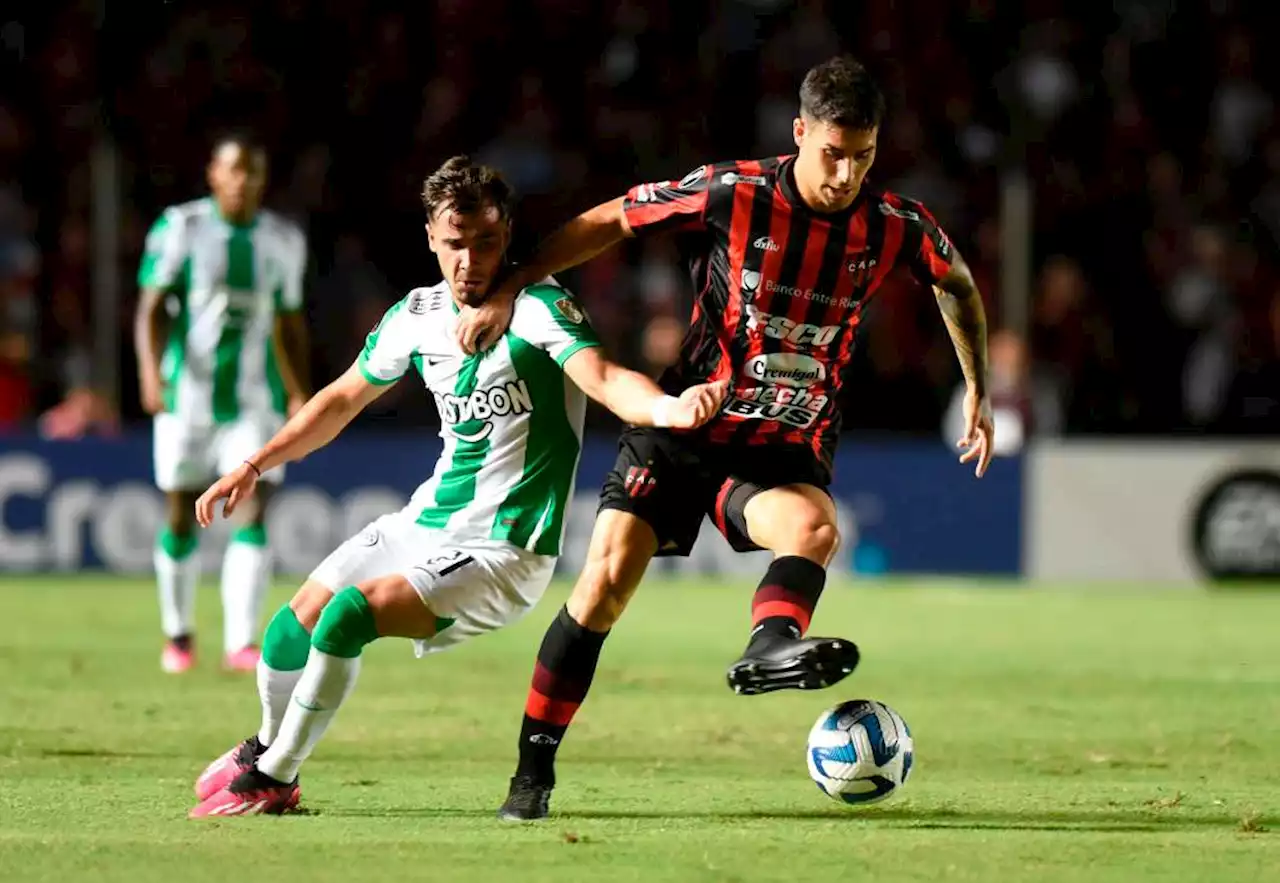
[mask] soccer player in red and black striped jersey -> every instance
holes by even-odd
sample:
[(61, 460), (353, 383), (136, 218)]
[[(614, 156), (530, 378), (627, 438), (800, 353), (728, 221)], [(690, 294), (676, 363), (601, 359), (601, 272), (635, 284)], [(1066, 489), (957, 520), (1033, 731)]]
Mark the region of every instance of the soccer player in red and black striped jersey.
[(511, 819), (541, 818), (547, 814), (556, 750), (589, 687), (603, 642), (655, 555), (688, 555), (705, 513), (738, 551), (766, 548), (776, 555), (752, 599), (752, 631), (744, 655), (728, 669), (728, 685), (741, 694), (826, 687), (845, 677), (858, 664), (858, 648), (848, 639), (804, 637), (839, 541), (834, 505), (827, 491), (840, 429), (837, 401), (844, 389), (859, 321), (892, 269), (903, 264), (934, 291), (968, 383), (963, 462), (976, 461), (981, 476), (991, 457), (993, 426), (986, 390), (986, 325), (981, 299), (965, 262), (922, 204), (867, 186), (885, 99), (869, 73), (854, 59), (839, 56), (810, 70), (801, 88), (795, 156), (705, 165), (677, 180), (642, 184), (576, 218), (550, 237), (480, 313), (466, 318), (460, 329), (464, 348), (506, 326), (511, 292), (587, 260), (628, 236), (674, 233), (698, 293), (679, 361), (659, 381), (671, 396), (696, 383), (726, 379), (731, 385), (720, 415), (696, 432), (630, 427), (621, 436), (619, 457), (604, 486), (588, 557), (571, 598), (552, 623), (539, 650), (519, 744), (520, 760), (501, 816)]

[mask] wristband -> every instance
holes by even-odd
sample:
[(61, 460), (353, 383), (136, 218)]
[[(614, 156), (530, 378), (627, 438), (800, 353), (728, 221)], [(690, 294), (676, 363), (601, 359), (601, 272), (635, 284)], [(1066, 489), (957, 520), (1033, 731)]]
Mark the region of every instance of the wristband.
[(249, 460), (245, 459), (244, 463), (252, 469), (257, 477), (260, 479), (262, 474), (259, 468)]
[(664, 395), (654, 401), (651, 412), (652, 425), (659, 428), (671, 427), (671, 409), (678, 403), (678, 399), (672, 396)]

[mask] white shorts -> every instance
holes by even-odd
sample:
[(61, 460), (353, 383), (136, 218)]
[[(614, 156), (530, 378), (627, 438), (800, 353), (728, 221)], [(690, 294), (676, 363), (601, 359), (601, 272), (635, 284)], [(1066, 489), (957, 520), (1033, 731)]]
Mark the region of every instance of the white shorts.
[(363, 581), (390, 575), (405, 576), (434, 615), (455, 621), (427, 640), (415, 641), (417, 656), (444, 650), (477, 635), (503, 627), (521, 618), (538, 603), (552, 578), (556, 561), (555, 557), (534, 554), (522, 548), (497, 540), (462, 540), (415, 523), (416, 511), (407, 509), (382, 516), (341, 545), (314, 569), (309, 578), (335, 592)]
[[(283, 426), (284, 418), (274, 413), (246, 415), (230, 423), (212, 425), (193, 422), (178, 415), (163, 413), (155, 416), (153, 430), (153, 456), (156, 486), (163, 491), (202, 491), (221, 475), (233, 470), (264, 445)], [(284, 467), (280, 466), (265, 473), (261, 479), (276, 484), (283, 480)]]

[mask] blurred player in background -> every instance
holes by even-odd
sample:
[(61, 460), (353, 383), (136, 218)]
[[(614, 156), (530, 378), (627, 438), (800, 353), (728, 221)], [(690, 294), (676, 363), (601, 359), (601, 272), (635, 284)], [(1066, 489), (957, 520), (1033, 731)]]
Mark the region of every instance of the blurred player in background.
[(419, 654), (441, 651), (518, 619), (537, 603), (554, 573), (579, 457), (587, 395), (633, 424), (696, 428), (718, 411), (724, 384), (697, 384), (673, 399), (648, 378), (613, 364), (603, 356), (595, 333), (573, 296), (549, 278), (537, 279), (518, 294), (510, 327), (492, 351), (467, 357), (456, 343), (454, 326), (460, 306), (482, 304), (503, 262), (510, 232), (511, 191), (497, 172), (455, 156), (427, 179), (423, 191), (429, 247), (436, 254), (445, 282), (415, 290), (389, 309), (348, 371), (316, 395), (267, 445), (216, 483), (196, 503), (200, 524), (210, 524), (216, 501), (226, 499), (225, 514), (251, 495), (261, 475), (324, 446), (413, 366), (435, 399), (446, 446), (432, 474), (402, 510), (382, 517), (332, 552), (267, 627), (258, 682), (263, 715), (260, 731), (213, 762), (196, 782), (198, 804), (191, 817), (282, 813), (299, 800), (297, 774), (355, 684), (363, 647), (381, 637), (415, 638)]
[(673, 232), (698, 294), (680, 359), (660, 380), (669, 394), (708, 380), (731, 384), (722, 412), (698, 432), (630, 427), (622, 434), (617, 464), (606, 479), (586, 565), (565, 608), (554, 619), (539, 650), (520, 737), (519, 761), (502, 817), (531, 820), (547, 815), (556, 752), (591, 683), (602, 645), (655, 555), (689, 555), (706, 514), (738, 552), (766, 548), (776, 555), (754, 595), (749, 644), (727, 673), (729, 687), (742, 694), (826, 687), (844, 678), (858, 664), (858, 648), (848, 639), (804, 637), (839, 542), (835, 508), (827, 490), (842, 419), (838, 409), (861, 315), (887, 274), (901, 264), (934, 291), (967, 381), (962, 462), (976, 461), (979, 476), (989, 464), (993, 427), (986, 386), (986, 325), (982, 301), (966, 264), (922, 204), (867, 185), (885, 102), (871, 75), (852, 58), (837, 57), (809, 70), (800, 91), (800, 114), (794, 122), (795, 156), (702, 165), (676, 181), (643, 184), (575, 218), (549, 238), (483, 308), (463, 320), (463, 346), (506, 326), (513, 291), (532, 280), (580, 264), (629, 236)]
[[(142, 404), (154, 418), (154, 464), (156, 485), (167, 495), (167, 516), (154, 553), (165, 644), (160, 663), (166, 672), (185, 672), (194, 662), (194, 608), (199, 569), (193, 507), (197, 496), (214, 477), (239, 465), (279, 429), (287, 413), (300, 407), (307, 395), (306, 331), (303, 313), (303, 279), (307, 257), (305, 236), (294, 224), (260, 206), (268, 172), (266, 151), (248, 136), (237, 134), (217, 141), (206, 173), (212, 196), (168, 208), (149, 231), (138, 279), (141, 292), (134, 326)], [(284, 476), (279, 468), (266, 475), (232, 531), (223, 561), (221, 581), (224, 621), (224, 666), (231, 670), (254, 671), (259, 654), (254, 642), (271, 567), (263, 516), (271, 493)]]

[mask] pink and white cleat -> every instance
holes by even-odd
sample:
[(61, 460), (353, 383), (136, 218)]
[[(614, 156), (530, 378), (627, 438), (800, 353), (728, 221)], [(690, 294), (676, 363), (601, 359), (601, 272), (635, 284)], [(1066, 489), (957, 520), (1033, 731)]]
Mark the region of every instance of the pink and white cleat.
[(203, 801), (230, 785), (239, 775), (252, 769), (257, 759), (266, 750), (255, 734), (229, 750), (208, 765), (196, 780), (194, 791), (198, 800)]
[(259, 648), (254, 645), (250, 645), (226, 654), (223, 660), (223, 666), (225, 670), (235, 672), (243, 672), (256, 671), (261, 654)]
[(194, 642), (189, 638), (184, 639), (172, 639), (167, 641), (162, 652), (161, 661), (161, 667), (164, 672), (174, 674), (186, 672), (192, 668), (195, 662)]
[(233, 781), (198, 804), (189, 814), (189, 818), (240, 816), (270, 814), (279, 815), (296, 808), (300, 797), (300, 791), (296, 780), (292, 783), (279, 783), (254, 768), (237, 775)]

